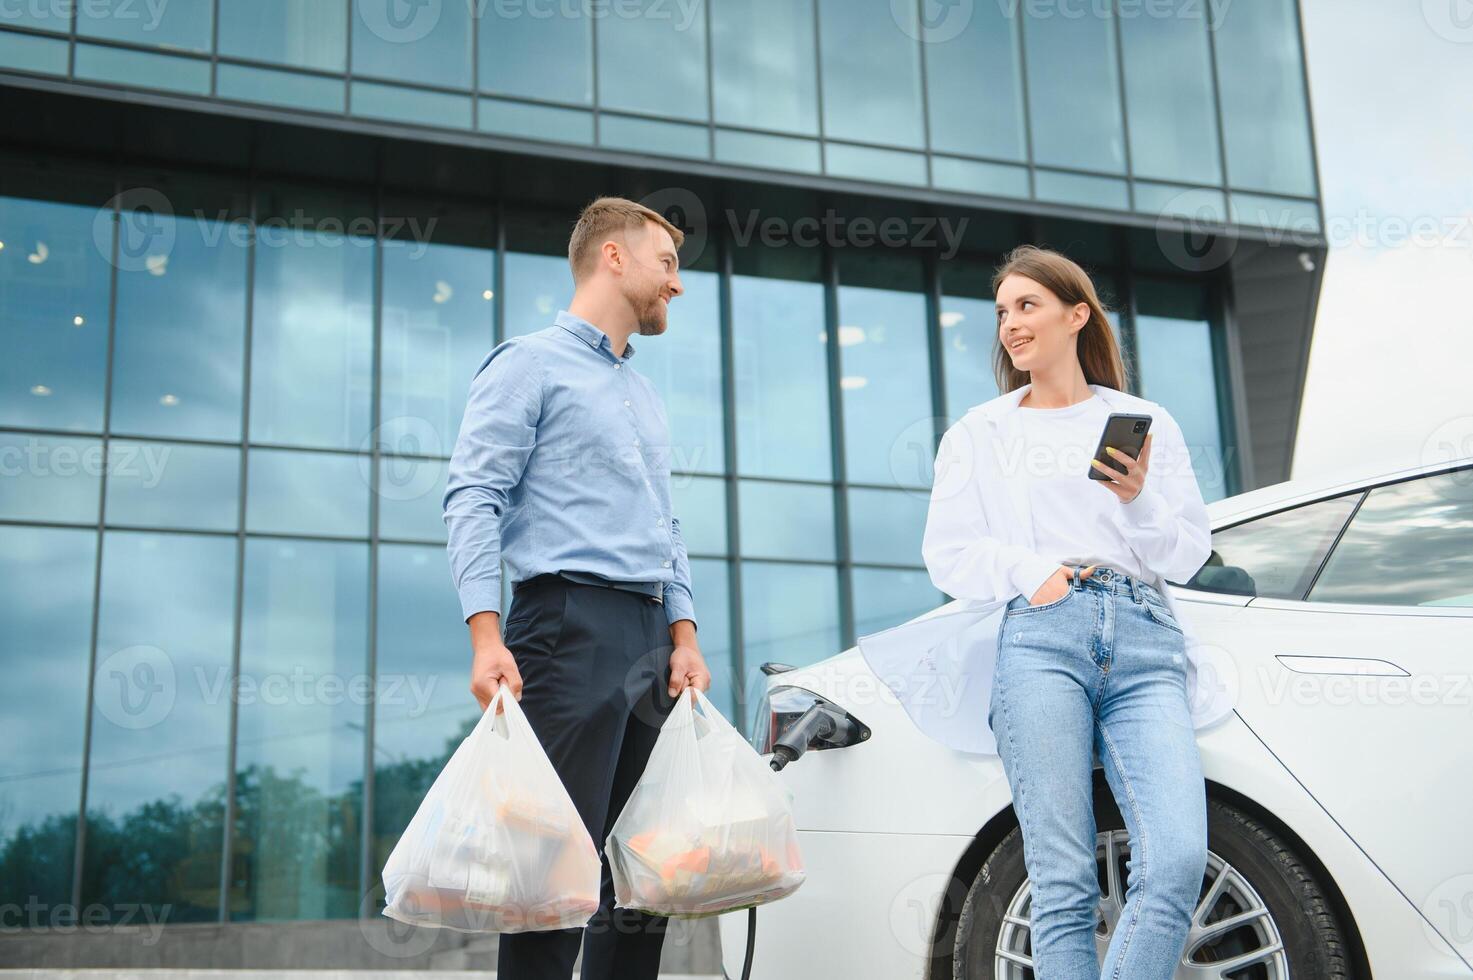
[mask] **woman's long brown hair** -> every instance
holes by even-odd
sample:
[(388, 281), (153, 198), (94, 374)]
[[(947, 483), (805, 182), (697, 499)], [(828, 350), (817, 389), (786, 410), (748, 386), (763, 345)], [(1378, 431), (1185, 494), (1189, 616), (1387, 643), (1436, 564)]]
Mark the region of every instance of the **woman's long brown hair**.
[[(1035, 281), (1053, 293), (1069, 308), (1084, 302), (1089, 308), (1089, 320), (1076, 336), (1076, 351), (1087, 383), (1100, 385), (1122, 391), (1126, 389), (1126, 372), (1118, 344), (1092, 280), (1077, 263), (1058, 252), (1023, 244), (1010, 252), (996, 272), (992, 284), (994, 297), (1004, 278), (1016, 274)], [(994, 349), (993, 366), (1000, 393), (1008, 393), (1030, 382), (1030, 373), (1015, 367), (998, 337)]]

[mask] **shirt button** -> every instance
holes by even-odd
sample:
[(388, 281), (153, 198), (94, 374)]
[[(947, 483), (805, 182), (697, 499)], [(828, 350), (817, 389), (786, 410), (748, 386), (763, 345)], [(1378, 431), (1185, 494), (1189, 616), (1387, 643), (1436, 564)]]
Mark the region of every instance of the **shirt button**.
[(639, 440), (635, 439), (633, 442), (633, 446), (637, 448), (640, 444)]
[(623, 404), (627, 407), (631, 406), (631, 402), (628, 400), (624, 400)]
[(667, 560), (662, 562), (662, 566), (666, 568), (671, 567), (671, 562)]
[(619, 369), (621, 368), (621, 364), (617, 363), (614, 364), (614, 369), (618, 370)]
[(657, 526), (663, 527), (665, 523), (662, 517), (661, 519), (657, 519)]

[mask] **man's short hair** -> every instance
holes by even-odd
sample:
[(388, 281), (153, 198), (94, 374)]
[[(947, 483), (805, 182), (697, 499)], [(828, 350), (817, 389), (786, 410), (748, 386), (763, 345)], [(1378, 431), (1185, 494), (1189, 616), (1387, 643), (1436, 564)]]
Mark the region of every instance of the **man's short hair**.
[(618, 232), (642, 228), (646, 222), (654, 222), (669, 233), (677, 250), (682, 245), (685, 234), (658, 212), (637, 202), (617, 197), (600, 197), (584, 208), (575, 226), (569, 241), (569, 260), (575, 281), (580, 281), (592, 268), (596, 257), (603, 243)]

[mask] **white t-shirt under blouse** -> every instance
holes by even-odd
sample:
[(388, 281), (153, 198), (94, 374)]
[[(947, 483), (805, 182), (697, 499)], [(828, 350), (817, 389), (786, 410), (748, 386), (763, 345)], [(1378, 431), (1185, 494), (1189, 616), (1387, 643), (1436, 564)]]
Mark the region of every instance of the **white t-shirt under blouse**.
[(1037, 555), (1062, 565), (1106, 565), (1132, 576), (1149, 578), (1112, 514), (1121, 507), (1121, 501), (1105, 484), (1089, 478), (1090, 463), (1111, 410), (1105, 401), (1096, 394), (1080, 402), (1061, 408), (1018, 407), (1025, 442), (1018, 472), (1027, 481)]

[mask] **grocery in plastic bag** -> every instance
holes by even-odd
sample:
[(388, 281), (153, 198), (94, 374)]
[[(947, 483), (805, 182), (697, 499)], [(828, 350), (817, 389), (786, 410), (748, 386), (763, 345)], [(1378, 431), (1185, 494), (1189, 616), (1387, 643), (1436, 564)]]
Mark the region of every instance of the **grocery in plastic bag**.
[(679, 698), (663, 725), (644, 772), (607, 839), (605, 851), (612, 871), (616, 905), (666, 916), (699, 917), (770, 902), (792, 893), (802, 884), (805, 875), (789, 801), (774, 772), (698, 688)]
[(564, 786), (508, 687), (503, 684), (475, 727), (447, 762), (388, 858), (383, 873), (387, 904), (383, 914), (409, 924), (471, 932), (505, 933), (583, 927), (599, 905), (601, 863), (592, 840)]

